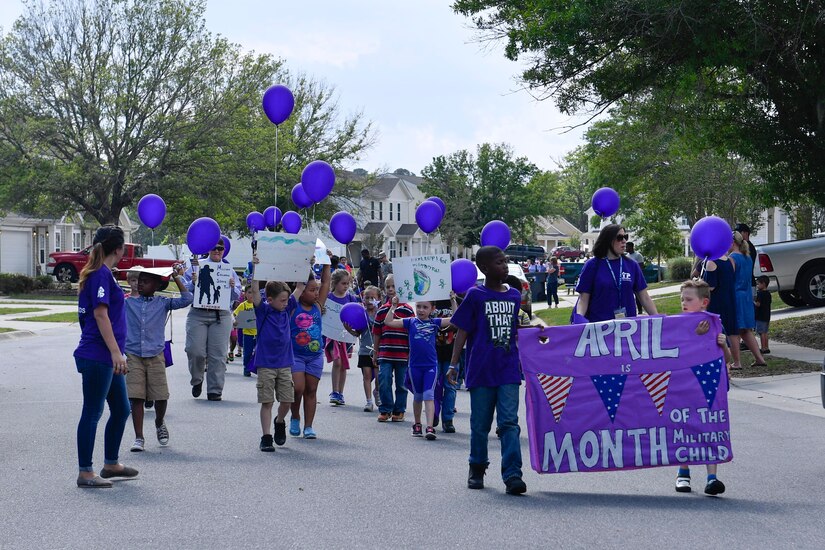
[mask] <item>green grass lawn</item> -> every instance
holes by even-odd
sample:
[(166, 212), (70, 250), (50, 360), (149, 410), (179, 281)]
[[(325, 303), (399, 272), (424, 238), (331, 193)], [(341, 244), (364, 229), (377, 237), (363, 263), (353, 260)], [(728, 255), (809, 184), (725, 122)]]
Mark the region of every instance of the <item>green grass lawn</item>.
[(743, 351), (740, 358), (743, 368), (740, 370), (732, 370), (730, 375), (734, 378), (740, 378), (757, 377), (790, 374), (814, 372), (821, 370), (821, 365), (817, 363), (811, 363), (767, 355), (764, 356), (767, 366), (765, 367), (749, 367), (754, 360), (751, 353)]
[(55, 313), (40, 316), (12, 319), (15, 321), (48, 322), (63, 322), (72, 323), (78, 321), (78, 315), (76, 311), (69, 312)]
[(0, 333), (11, 332), (15, 331), (15, 329), (10, 328), (0, 327)]
[(769, 339), (775, 339), (782, 342), (806, 347), (821, 350), (825, 350), (825, 314), (816, 314), (802, 317), (797, 317), (771, 321), (769, 329)]
[(28, 307), (0, 307), (0, 315), (16, 314), (23, 313), (29, 313), (33, 312), (46, 311), (46, 308)]

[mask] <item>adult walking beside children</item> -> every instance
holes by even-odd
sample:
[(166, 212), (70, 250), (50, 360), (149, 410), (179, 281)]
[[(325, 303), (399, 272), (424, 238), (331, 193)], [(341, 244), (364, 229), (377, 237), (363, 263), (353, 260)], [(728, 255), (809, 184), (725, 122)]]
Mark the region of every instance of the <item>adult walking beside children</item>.
[[(119, 451), (125, 427), (130, 411), (125, 379), (127, 364), (124, 352), (126, 337), (126, 318), (124, 306), (124, 295), (112, 272), (124, 254), (124, 234), (121, 228), (109, 225), (100, 227), (95, 234), (91, 251), (79, 278), (78, 313), (81, 332), (80, 342), (74, 352), (76, 367), (82, 377), (83, 407), (77, 430), (77, 442), (79, 473), (76, 484), (82, 488), (111, 488), (113, 483), (108, 479), (113, 477), (130, 478), (138, 476), (138, 471), (118, 463)], [(94, 473), (92, 458), (97, 427), (106, 401), (109, 405), (110, 415), (104, 434), (104, 464), (99, 476)]]
[[(755, 359), (750, 367), (762, 367), (767, 366), (761, 352), (753, 331), (756, 325), (751, 286), (753, 268), (753, 264), (748, 253), (749, 245), (740, 232), (734, 231), (733, 251), (731, 257), (735, 264), (735, 294), (737, 330), (734, 334), (728, 334), (732, 341), (731, 347), (740, 352), (740, 338)], [(737, 352), (734, 358), (734, 365), (741, 365)]]
[[(192, 388), (192, 396), (196, 398), (201, 395), (204, 378), (206, 378), (208, 401), (221, 401), (225, 379), (227, 352), (233, 322), (231, 310), (218, 310), (200, 309), (192, 306), (187, 316), (185, 349), (187, 354)], [(187, 289), (193, 293), (198, 282), (197, 258), (193, 257), (191, 266), (184, 275)], [(233, 269), (229, 282), (231, 294), (229, 304), (240, 298), (242, 283)], [(212, 262), (223, 262), (224, 244), (219, 241), (209, 252), (208, 259)]]
[(576, 288), (580, 296), (571, 318), (574, 323), (595, 322), (637, 316), (636, 299), (650, 316), (657, 314), (657, 309), (646, 289), (647, 285), (638, 262), (625, 257), (625, 250), (628, 236), (623, 227), (616, 224), (610, 224), (602, 229), (594, 245), (593, 257), (584, 264)]

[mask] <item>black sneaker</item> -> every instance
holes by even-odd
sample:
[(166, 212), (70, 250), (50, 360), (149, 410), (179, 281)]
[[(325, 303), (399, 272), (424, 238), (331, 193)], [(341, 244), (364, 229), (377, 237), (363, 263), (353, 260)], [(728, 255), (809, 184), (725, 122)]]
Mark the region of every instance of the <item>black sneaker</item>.
[(192, 386), (192, 395), (195, 399), (201, 395), (203, 382), (198, 383)]
[(444, 420), (442, 426), (443, 432), (448, 433), (455, 433), (456, 431), (452, 420)]
[(505, 480), (506, 492), (507, 494), (516, 495), (521, 495), (527, 491), (527, 487), (525, 483), (521, 477), (515, 476)]
[(415, 437), (422, 437), (423, 435), (423, 431), (422, 424), (418, 423), (414, 423), (412, 427), (412, 436)]
[(691, 492), (690, 476), (680, 476), (677, 476), (675, 488), (676, 492), (685, 493)]
[(281, 446), (285, 444), (286, 440), (286, 426), (285, 422), (280, 423), (275, 420), (274, 427), (274, 441), (276, 445)]
[(273, 436), (268, 434), (261, 437), (260, 450), (264, 452), (274, 452), (275, 450), (273, 443)]
[(220, 401), (223, 399), (222, 398), (221, 394), (211, 393), (207, 393), (207, 397), (209, 401)]
[(437, 437), (434, 428), (435, 427), (429, 426), (426, 429), (426, 433), (425, 438), (428, 440), (435, 440)]
[(717, 479), (713, 479), (707, 483), (704, 490), (705, 494), (713, 496), (721, 494), (725, 492), (725, 485), (721, 481)]
[(144, 404), (145, 409), (152, 409), (154, 405), (154, 401), (152, 400), (146, 400)]

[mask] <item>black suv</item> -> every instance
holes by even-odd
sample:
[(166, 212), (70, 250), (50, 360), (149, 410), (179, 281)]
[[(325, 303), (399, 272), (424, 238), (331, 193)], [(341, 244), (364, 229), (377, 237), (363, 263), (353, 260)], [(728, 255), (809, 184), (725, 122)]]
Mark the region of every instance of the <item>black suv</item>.
[(518, 262), (522, 262), (529, 259), (538, 260), (544, 260), (547, 258), (545, 249), (541, 246), (525, 245), (509, 245), (503, 252), (509, 257), (511, 261)]

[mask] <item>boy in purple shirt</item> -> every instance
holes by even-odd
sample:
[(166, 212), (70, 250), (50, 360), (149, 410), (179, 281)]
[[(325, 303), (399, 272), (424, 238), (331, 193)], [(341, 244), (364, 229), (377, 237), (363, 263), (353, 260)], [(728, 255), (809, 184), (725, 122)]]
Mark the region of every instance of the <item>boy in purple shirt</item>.
[(448, 382), (455, 384), (461, 350), (467, 343), (466, 370), (466, 383), (471, 399), (471, 446), (469, 460), (468, 488), (481, 490), (484, 486), (483, 479), (488, 463), (488, 437), (495, 411), (501, 440), (501, 470), (507, 493), (516, 495), (525, 493), (527, 488), (522, 478), (522, 460), (519, 440), (520, 430), (518, 422), (519, 392), (521, 377), (516, 339), (518, 314), (521, 297), (520, 291), (503, 283), (508, 274), (507, 260), (502, 250), (494, 246), (484, 246), (476, 253), (476, 263), (485, 276), (485, 286), (471, 288), (451, 319), (452, 324), (458, 327), (451, 363), (447, 373)]

